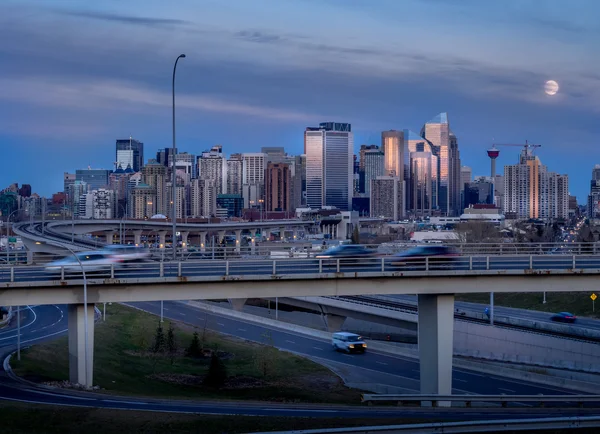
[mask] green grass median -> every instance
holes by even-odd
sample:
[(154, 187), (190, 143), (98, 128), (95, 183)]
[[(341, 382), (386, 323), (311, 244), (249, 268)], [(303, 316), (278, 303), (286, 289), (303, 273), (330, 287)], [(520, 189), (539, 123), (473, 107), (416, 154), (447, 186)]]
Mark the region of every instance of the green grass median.
[[(269, 330), (263, 333), (264, 344), (253, 343), (184, 324), (166, 321), (162, 325), (162, 334), (157, 332), (160, 320), (155, 316), (120, 304), (111, 304), (106, 308), (106, 321), (96, 322), (94, 356), (94, 383), (104, 392), (113, 394), (192, 399), (240, 399), (285, 402), (304, 402), (360, 404), (360, 392), (344, 386), (340, 379), (328, 369), (307, 359), (278, 350), (271, 345)], [(16, 374), (31, 381), (60, 386), (68, 379), (68, 354), (67, 337), (65, 336), (48, 343), (36, 345), (23, 351), (20, 363), (13, 359), (11, 364)], [(173, 339), (169, 339), (169, 327), (172, 331)], [(192, 344), (196, 332), (196, 346)]]

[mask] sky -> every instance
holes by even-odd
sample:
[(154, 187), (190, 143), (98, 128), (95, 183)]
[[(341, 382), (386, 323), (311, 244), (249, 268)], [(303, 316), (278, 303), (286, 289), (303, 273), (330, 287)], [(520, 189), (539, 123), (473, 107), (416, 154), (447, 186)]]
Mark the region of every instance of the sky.
[[(600, 58), (595, 55), (600, 39), (597, 17), (600, 13), (600, 3), (595, 0), (504, 0), (500, 2), (473, 0), (203, 0), (105, 0), (96, 3), (83, 0), (0, 0), (0, 148), (4, 157), (0, 177), (0, 189), (14, 182), (32, 184), (32, 190), (45, 197), (62, 190), (63, 173), (87, 167), (114, 169), (115, 139), (133, 137), (145, 143), (145, 158), (152, 158), (158, 149), (171, 146), (171, 91), (173, 64), (179, 53), (187, 54), (176, 66), (177, 148), (195, 154), (221, 143), (225, 153), (258, 152), (262, 146), (283, 146), (291, 154), (303, 153), (303, 129), (326, 121), (351, 122), (356, 149), (362, 144), (379, 144), (382, 130), (407, 128), (419, 132), (423, 124), (440, 112), (448, 112), (451, 129), (457, 136), (463, 165), (472, 167), (474, 175), (490, 175), (486, 150), (493, 143), (540, 143), (536, 153), (549, 170), (570, 175), (570, 191), (585, 203), (593, 166), (600, 163), (597, 147), (600, 130)], [(497, 165), (517, 163), (519, 147), (503, 147)], [(554, 97), (544, 94), (544, 83), (551, 78), (559, 83), (560, 90)]]

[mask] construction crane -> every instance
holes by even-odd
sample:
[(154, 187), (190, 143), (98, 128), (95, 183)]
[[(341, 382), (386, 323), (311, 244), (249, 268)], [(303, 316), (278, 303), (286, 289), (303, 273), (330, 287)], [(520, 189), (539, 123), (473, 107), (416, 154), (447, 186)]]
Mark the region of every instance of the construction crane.
[(533, 149), (541, 147), (542, 146), (537, 144), (533, 144), (529, 143), (526, 139), (525, 144), (498, 144), (496, 143), (491, 147), (495, 148), (497, 146), (510, 146), (521, 147), (525, 149), (526, 150), (533, 150)]

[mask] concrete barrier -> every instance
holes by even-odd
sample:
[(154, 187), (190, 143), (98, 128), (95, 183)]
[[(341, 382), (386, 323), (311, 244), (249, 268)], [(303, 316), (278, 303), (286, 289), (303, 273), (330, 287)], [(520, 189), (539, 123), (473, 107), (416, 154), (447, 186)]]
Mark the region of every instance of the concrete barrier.
[[(511, 368), (510, 366), (502, 367), (496, 364), (488, 365), (484, 362), (479, 362), (469, 359), (454, 357), (453, 363), (455, 368), (473, 371), (541, 384), (566, 388), (589, 393), (597, 393), (600, 387), (600, 378), (596, 384), (589, 381), (580, 381), (567, 378), (562, 378)], [(182, 303), (197, 307), (205, 311), (255, 323), (278, 329), (306, 335), (329, 341), (332, 333), (298, 325), (279, 321), (213, 305), (206, 302), (190, 301), (182, 301)], [(418, 348), (410, 348), (410, 345), (369, 341), (369, 351), (391, 354), (412, 358), (418, 360), (419, 356)]]

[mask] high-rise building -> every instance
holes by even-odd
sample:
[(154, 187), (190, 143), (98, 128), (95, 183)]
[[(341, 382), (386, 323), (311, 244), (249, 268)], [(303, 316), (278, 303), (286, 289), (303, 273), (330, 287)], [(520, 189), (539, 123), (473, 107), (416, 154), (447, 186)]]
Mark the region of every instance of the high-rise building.
[(157, 214), (156, 205), (156, 188), (147, 184), (140, 182), (138, 185), (131, 189), (131, 201), (129, 209), (130, 217), (134, 219), (147, 219)]
[[(177, 182), (178, 184), (181, 183), (185, 186), (190, 184), (192, 178), (195, 178), (197, 173), (196, 164), (196, 156), (192, 154), (186, 152), (176, 153), (176, 160)], [(169, 180), (172, 180), (172, 158), (169, 154), (168, 168)]]
[(215, 182), (214, 180), (204, 179), (193, 179), (191, 186), (191, 215), (194, 217), (211, 217), (215, 215), (217, 206), (217, 198)]
[(99, 189), (97, 190), (93, 190), (89, 193), (83, 195), (80, 202), (80, 213), (79, 217), (85, 219), (111, 219), (115, 218), (115, 198), (113, 190), (103, 189)]
[(232, 154), (226, 163), (226, 172), (227, 186), (226, 190), (227, 194), (234, 195), (242, 195), (243, 175), (243, 164), (241, 154)]
[(307, 128), (305, 132), (307, 206), (318, 209), (324, 206), (333, 206), (343, 210), (351, 210), (353, 191), (353, 135), (350, 124), (342, 123), (322, 123), (319, 128)]
[(367, 149), (364, 153), (364, 170), (365, 194), (370, 197), (371, 181), (385, 174), (385, 157), (383, 152), (377, 147), (373, 149)]
[(404, 198), (404, 181), (392, 176), (380, 176), (371, 181), (370, 211), (371, 217), (382, 217), (396, 221), (403, 218), (405, 213)]
[(493, 183), (489, 177), (479, 177), (473, 181), (465, 183), (464, 188), (464, 208), (468, 208), (472, 205), (485, 204), (493, 204)]
[(286, 156), (285, 152), (284, 147), (261, 147), (261, 151), (265, 156), (267, 162), (280, 163), (285, 162), (284, 160)]
[(384, 170), (385, 175), (398, 177), (400, 180), (404, 180), (404, 168), (405, 164), (404, 157), (405, 153), (404, 148), (404, 136), (403, 131), (391, 130), (382, 132), (382, 140), (381, 149), (385, 157)]
[(289, 212), (292, 208), (291, 200), (292, 192), (292, 177), (290, 167), (287, 163), (276, 163), (268, 162), (265, 175), (265, 211), (284, 211)]
[(438, 204), (442, 213), (449, 216), (458, 215), (460, 211), (460, 161), (456, 136), (451, 132), (449, 123), (447, 113), (441, 113), (435, 117), (424, 125), (421, 131), (421, 136), (425, 138), (432, 144), (433, 152), (438, 158), (439, 177)]
[(433, 145), (428, 140), (409, 130), (404, 130), (405, 146), (405, 161), (409, 163), (405, 167), (406, 195), (407, 209), (415, 216), (423, 217), (432, 215), (433, 211), (438, 209), (439, 167), (439, 160), (437, 156), (434, 152)]
[(205, 151), (198, 157), (197, 162), (198, 171), (197, 178), (204, 179), (214, 180), (218, 195), (226, 193), (228, 190), (228, 163), (220, 148), (221, 147), (214, 147), (209, 151)]
[(255, 184), (262, 185), (264, 184), (265, 162), (265, 154), (261, 153), (242, 153), (242, 180), (243, 184)]
[(600, 219), (600, 165), (596, 164), (592, 171), (592, 178), (590, 182), (590, 193), (588, 196), (587, 217), (591, 219)]
[[(144, 148), (143, 143), (130, 137), (129, 139), (116, 139), (116, 153), (115, 166), (120, 166), (124, 169), (126, 169), (129, 163), (134, 172), (140, 171), (144, 163)], [(119, 151), (132, 151), (130, 152), (124, 152), (119, 155)], [(124, 158), (124, 161), (120, 160)]]
[(69, 189), (69, 186), (73, 184), (75, 182), (76, 178), (76, 174), (70, 174), (66, 172), (64, 172), (63, 177), (63, 192), (68, 193)]
[(151, 159), (142, 169), (142, 182), (154, 189), (155, 197), (153, 200), (153, 209), (156, 214), (161, 214), (167, 216), (170, 214), (170, 207), (168, 202), (167, 181), (167, 171), (166, 167), (162, 165), (155, 160)]
[(241, 194), (222, 194), (217, 196), (216, 203), (218, 208), (227, 210), (227, 217), (239, 217), (242, 215), (243, 203), (243, 199)]
[(163, 148), (165, 149), (160, 149), (157, 153), (156, 159), (158, 163), (163, 165), (167, 168), (170, 161), (171, 161), (170, 157), (172, 153), (172, 148)]
[(472, 179), (472, 170), (470, 167), (466, 166), (462, 166), (461, 169), (461, 177), (460, 181), (461, 189), (461, 205), (463, 209), (467, 207), (465, 203), (465, 192), (466, 184), (470, 183)]
[(294, 167), (294, 172), (292, 175), (292, 210), (302, 207), (306, 204), (306, 155), (302, 154), (294, 157), (295, 162)]
[[(367, 184), (365, 174), (365, 156), (367, 152), (374, 150), (378, 150), (379, 148), (376, 144), (368, 145), (362, 144), (359, 149), (358, 180), (358, 193), (365, 193), (367, 189)], [(353, 165), (353, 180), (354, 178), (354, 172), (355, 170)], [(353, 163), (354, 165), (354, 155), (353, 157)], [(353, 183), (354, 186), (354, 180)]]
[(95, 169), (87, 168), (89, 169), (76, 170), (76, 180), (85, 182), (87, 185), (89, 191), (95, 190), (103, 188), (107, 188), (109, 183), (108, 178), (110, 171), (103, 169)]
[[(188, 216), (191, 212), (191, 204), (188, 203), (188, 199), (191, 193), (191, 185), (184, 185), (178, 183), (175, 190), (176, 198), (176, 202), (175, 213), (177, 220)], [(172, 181), (166, 182), (166, 190), (167, 202), (169, 205), (166, 214), (167, 218), (171, 218), (173, 213), (172, 208), (172, 198), (173, 192), (172, 185)]]

